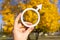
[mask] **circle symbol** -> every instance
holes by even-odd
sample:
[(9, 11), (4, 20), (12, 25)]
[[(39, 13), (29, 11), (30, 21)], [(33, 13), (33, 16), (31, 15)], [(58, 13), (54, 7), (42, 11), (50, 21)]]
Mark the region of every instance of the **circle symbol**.
[[(21, 22), (25, 25), (23, 26), (30, 27), (34, 27), (39, 23), (40, 19), (40, 15), (38, 11), (39, 10), (37, 10), (33, 8), (29, 8), (25, 9), (22, 13), (21, 18)], [(35, 12), (36, 12), (36, 13), (38, 17), (38, 19), (36, 23), (31, 25), (27, 25), (25, 21), (23, 20), (23, 16), (26, 11), (29, 11), (27, 10), (31, 10)]]

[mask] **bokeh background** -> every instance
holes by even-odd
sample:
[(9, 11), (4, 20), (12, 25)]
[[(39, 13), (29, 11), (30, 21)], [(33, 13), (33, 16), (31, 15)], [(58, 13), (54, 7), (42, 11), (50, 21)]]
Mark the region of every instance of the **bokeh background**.
[[(42, 9), (41, 10), (39, 10), (39, 12), (41, 16), (41, 20), (38, 25), (35, 27), (34, 31), (29, 35), (29, 38), (28, 38), (29, 40), (37, 40), (38, 39), (38, 40), (59, 40), (60, 37), (60, 0), (0, 0), (0, 40), (13, 40), (12, 31), (13, 30), (13, 26), (14, 26), (14, 21), (16, 17), (21, 12), (27, 8), (36, 8), (37, 5), (42, 4)], [(29, 21), (34, 22), (30, 20), (32, 19), (35, 20), (35, 19), (33, 19), (33, 18), (36, 18), (36, 15), (33, 14), (33, 15), (31, 13), (34, 13), (34, 12), (28, 11), (25, 17), (26, 17), (26, 20)], [(32, 17), (34, 17), (32, 18)], [(20, 22), (20, 20), (19, 21)], [(57, 38), (55, 39), (55, 38)], [(28, 16), (27, 16), (28, 15)], [(30, 17), (30, 18), (29, 18)]]

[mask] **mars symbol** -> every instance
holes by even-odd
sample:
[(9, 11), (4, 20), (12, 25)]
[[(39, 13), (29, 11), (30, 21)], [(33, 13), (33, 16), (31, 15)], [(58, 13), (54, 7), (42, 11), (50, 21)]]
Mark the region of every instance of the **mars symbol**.
[[(29, 27), (34, 27), (39, 23), (40, 19), (40, 13), (38, 12), (39, 8), (41, 11), (42, 5), (42, 4), (38, 5), (37, 4), (37, 9), (32, 8), (28, 8), (23, 11), (21, 15), (21, 22), (22, 22), (24, 26)], [(26, 11), (29, 11), (27, 10), (31, 10), (35, 12), (36, 12), (37, 16), (38, 14), (38, 19), (36, 23), (31, 25), (27, 25), (25, 21), (23, 20), (23, 16)], [(27, 16), (28, 16), (28, 15), (27, 14)]]

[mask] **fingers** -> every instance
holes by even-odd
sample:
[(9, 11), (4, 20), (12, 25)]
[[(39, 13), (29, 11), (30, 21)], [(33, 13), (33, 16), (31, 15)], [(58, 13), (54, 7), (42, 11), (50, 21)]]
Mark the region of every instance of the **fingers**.
[[(26, 34), (29, 35), (32, 30), (33, 32), (34, 27), (30, 28), (32, 27), (28, 28), (26, 31)], [(32, 25), (32, 23), (28, 22), (24, 22), (28, 25)]]
[(18, 30), (21, 32), (25, 32), (25, 28), (22, 28)]
[(21, 22), (20, 24), (19, 22), (18, 27), (19, 28), (24, 28), (24, 27)]
[(21, 28), (19, 29), (17, 28), (13, 30), (13, 34), (14, 32), (18, 32), (22, 33), (26, 31), (26, 29), (25, 28)]
[(31, 26), (33, 24), (29, 22), (25, 22), (25, 24)]
[(14, 29), (20, 29), (25, 27), (20, 23), (16, 25), (15, 24)]
[(32, 25), (32, 23), (28, 22), (24, 22), (28, 25)]
[(25, 33), (28, 35), (33, 31), (34, 27), (30, 28), (28, 28)]
[(19, 20), (21, 17), (21, 13), (16, 17), (15, 21), (15, 25), (17, 25)]

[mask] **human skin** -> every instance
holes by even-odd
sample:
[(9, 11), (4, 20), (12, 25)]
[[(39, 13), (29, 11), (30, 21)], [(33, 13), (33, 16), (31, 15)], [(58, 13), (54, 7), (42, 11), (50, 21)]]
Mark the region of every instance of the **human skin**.
[[(34, 27), (29, 27), (31, 28), (25, 29), (27, 28), (22, 26), (25, 26), (21, 24), (23, 23), (18, 23), (18, 22), (21, 17), (21, 12), (16, 18), (15, 20), (13, 32), (14, 36), (14, 40), (27, 40), (29, 34), (33, 31)], [(27, 22), (26, 23), (26, 24), (31, 25), (33, 25), (31, 23)]]

